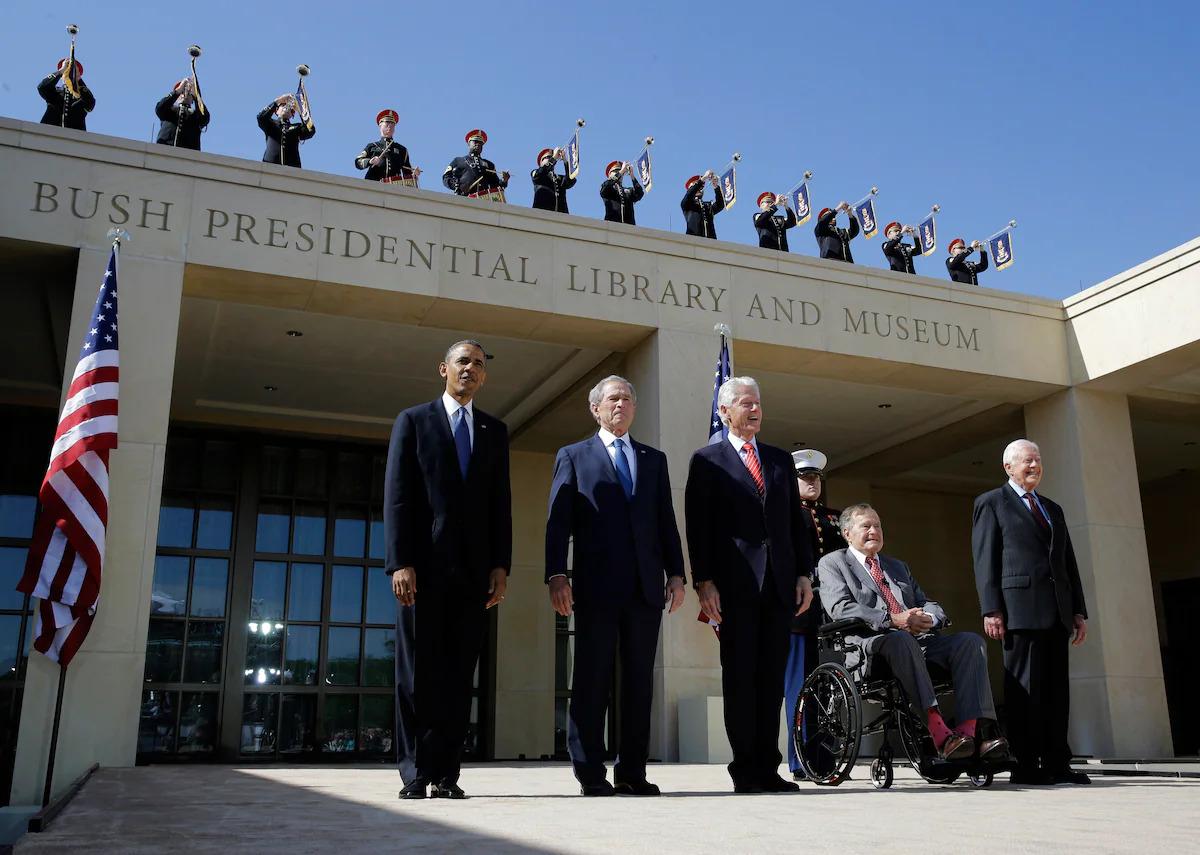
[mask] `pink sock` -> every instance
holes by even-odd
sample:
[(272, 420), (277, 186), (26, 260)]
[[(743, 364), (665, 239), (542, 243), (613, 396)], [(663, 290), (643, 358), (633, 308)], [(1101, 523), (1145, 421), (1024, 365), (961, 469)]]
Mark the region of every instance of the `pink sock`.
[(976, 719), (970, 719), (959, 724), (956, 730), (961, 734), (973, 738), (975, 737), (976, 729)]
[(930, 707), (927, 712), (927, 725), (931, 736), (936, 747), (940, 748), (946, 740), (952, 733), (946, 724), (937, 707)]

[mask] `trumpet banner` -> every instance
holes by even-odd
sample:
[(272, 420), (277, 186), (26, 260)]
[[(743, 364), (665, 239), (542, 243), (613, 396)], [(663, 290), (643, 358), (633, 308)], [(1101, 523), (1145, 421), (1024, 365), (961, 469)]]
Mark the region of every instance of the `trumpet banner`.
[(649, 146), (645, 146), (635, 162), (635, 168), (637, 177), (643, 187), (644, 191), (649, 192), (652, 186), (652, 166)]
[(309, 130), (313, 130), (313, 123), (311, 117), (311, 112), (309, 98), (305, 87), (303, 78), (300, 78), (295, 96), (298, 106), (301, 119), (305, 125)]
[(797, 225), (802, 225), (810, 219), (812, 213), (809, 192), (806, 181), (803, 182), (790, 193), (793, 209), (796, 217)]
[(568, 177), (572, 179), (577, 178), (580, 171), (580, 149), (579, 130), (577, 129), (572, 135), (564, 147), (565, 161)]
[(736, 181), (736, 166), (730, 166), (727, 170), (722, 173), (719, 179), (720, 186), (723, 194), (726, 209), (732, 208), (736, 201), (737, 196)]
[(988, 248), (996, 270), (1003, 270), (1011, 265), (1014, 261), (1012, 237), (1011, 229), (1006, 229), (988, 238)]
[(918, 234), (922, 255), (927, 256), (934, 252), (937, 246), (936, 237), (936, 228), (935, 215), (931, 213), (918, 225)]
[(865, 238), (870, 238), (877, 234), (879, 228), (875, 212), (873, 194), (869, 196), (855, 205), (853, 210)]

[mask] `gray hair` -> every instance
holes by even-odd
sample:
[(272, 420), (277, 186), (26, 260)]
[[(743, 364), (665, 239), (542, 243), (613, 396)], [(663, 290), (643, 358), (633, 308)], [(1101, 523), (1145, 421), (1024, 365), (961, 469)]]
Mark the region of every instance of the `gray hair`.
[[(728, 407), (732, 405), (740, 389), (752, 389), (756, 395), (760, 395), (759, 385), (753, 377), (745, 376), (728, 378), (719, 388), (717, 398), (719, 407)], [(729, 423), (728, 415), (721, 415), (721, 419), (725, 424)]]
[(473, 339), (466, 339), (455, 342), (449, 346), (443, 359), (443, 362), (450, 363), (451, 354), (458, 348), (462, 346), (472, 346), (477, 348), (484, 353), (485, 360), (490, 360), (492, 357), (486, 350), (482, 344), (478, 341)]
[(605, 387), (610, 384), (617, 383), (621, 384), (627, 387), (630, 393), (630, 397), (633, 403), (637, 404), (637, 394), (634, 385), (627, 379), (618, 375), (609, 375), (598, 382), (590, 391), (588, 397), (589, 408), (598, 406), (603, 397)]
[(1003, 453), (1002, 461), (1005, 466), (1015, 463), (1019, 452), (1023, 448), (1027, 446), (1031, 447), (1040, 454), (1040, 449), (1037, 444), (1027, 439), (1023, 438), (1012, 441), (1008, 444)]
[(868, 503), (863, 502), (854, 504), (849, 506), (842, 511), (839, 520), (839, 530), (844, 531), (848, 530), (853, 524), (855, 517), (869, 512), (874, 514), (879, 517), (878, 512)]

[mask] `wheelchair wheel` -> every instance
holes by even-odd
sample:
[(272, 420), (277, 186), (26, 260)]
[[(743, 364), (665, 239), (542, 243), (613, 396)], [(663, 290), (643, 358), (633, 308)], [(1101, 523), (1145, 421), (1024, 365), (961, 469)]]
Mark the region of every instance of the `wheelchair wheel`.
[(972, 787), (979, 789), (987, 788), (991, 786), (993, 782), (993, 772), (978, 772), (969, 775), (968, 779)]
[(938, 760), (937, 753), (932, 740), (924, 726), (915, 719), (911, 711), (906, 706), (896, 711), (897, 726), (903, 748), (914, 770), (927, 782), (936, 785), (949, 785), (959, 777), (961, 771)]
[(806, 680), (798, 697), (792, 720), (792, 737), (800, 763), (809, 779), (815, 783), (836, 786), (847, 778), (858, 757), (861, 721), (860, 697), (852, 678), (839, 663), (824, 663), (813, 670)]
[(891, 762), (881, 757), (877, 757), (871, 764), (870, 769), (872, 785), (877, 789), (886, 789), (890, 788), (894, 780), (894, 776), (893, 767)]

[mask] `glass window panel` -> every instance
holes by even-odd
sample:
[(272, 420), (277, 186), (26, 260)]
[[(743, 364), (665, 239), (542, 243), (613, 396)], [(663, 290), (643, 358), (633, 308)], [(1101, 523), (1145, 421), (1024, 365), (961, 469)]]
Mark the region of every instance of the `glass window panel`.
[(151, 618), (149, 622), (144, 679), (148, 682), (179, 682), (181, 678), (181, 671), (185, 622), (178, 620)]
[(26, 595), (15, 590), (16, 586), (24, 573), (24, 567), (27, 556), (27, 549), (23, 547), (0, 547), (0, 609), (23, 610)]
[(376, 509), (372, 513), (369, 536), (369, 557), (373, 559), (385, 559), (385, 530), (381, 509)]
[(286, 632), (286, 652), (283, 679), (284, 684), (301, 685), (317, 685), (320, 627), (316, 626), (288, 625)]
[(292, 454), (290, 449), (271, 446), (266, 446), (262, 448), (260, 474), (260, 492), (265, 495), (291, 495), (291, 464)]
[(337, 484), (336, 497), (340, 499), (357, 500), (368, 500), (371, 484), (368, 469), (369, 464), (367, 455), (359, 452), (339, 451), (337, 455), (337, 463), (336, 478)]
[(161, 547), (172, 547), (189, 548), (192, 544), (192, 536), (194, 512), (192, 500), (188, 497), (164, 496), (160, 508), (157, 544)]
[(317, 697), (314, 693), (304, 695), (283, 695), (282, 706), (281, 734), (279, 742), (280, 752), (293, 754), (314, 752), (315, 748), (315, 714)]
[(286, 563), (280, 562), (255, 561), (250, 611), (250, 620), (279, 619), (283, 618), (283, 607), (286, 576)]
[(391, 756), (393, 751), (394, 715), (394, 696), (390, 695), (361, 695), (361, 702), (363, 709), (361, 739), (361, 747), (363, 751)]
[(221, 683), (222, 655), (225, 624), (219, 621), (190, 621), (186, 645), (184, 682), (217, 684)]
[(25, 538), (30, 538), (32, 534), (36, 505), (36, 497), (32, 495), (4, 494), (0, 496), (0, 537)]
[(393, 629), (369, 628), (365, 630), (363, 686), (394, 686), (395, 664), (395, 633)]
[(386, 459), (383, 455), (379, 455), (372, 458), (371, 485), (371, 498), (377, 501), (382, 500), (384, 491), (383, 487), (385, 478), (386, 466)]
[(293, 553), (318, 555), (325, 553), (326, 508), (321, 505), (303, 504), (297, 503), (295, 514), (292, 549)]
[(392, 590), (391, 583), (391, 578), (382, 567), (368, 567), (366, 571), (367, 583), (367, 613), (366, 622), (394, 625), (397, 617), (397, 600)]
[(271, 501), (261, 501), (259, 506), (256, 535), (256, 552), (282, 553), (287, 552), (291, 507), (289, 502)]
[(204, 444), (202, 477), (202, 488), (216, 490), (233, 490), (237, 488), (238, 472), (238, 457), (236, 444), (228, 441), (206, 440)]
[(213, 558), (195, 558), (194, 565), (190, 606), (190, 615), (200, 617), (223, 617), (225, 613), (228, 560)]
[(269, 754), (274, 752), (275, 747), (278, 712), (278, 695), (271, 693), (244, 694), (240, 744), (240, 749), (243, 754)]
[(158, 555), (155, 560), (155, 570), (152, 588), (151, 615), (184, 615), (186, 611), (189, 559), (182, 556), (168, 556)]
[(226, 550), (230, 548), (233, 516), (233, 499), (202, 498), (199, 502), (199, 508), (196, 544), (197, 548), (206, 549)]
[(567, 739), (569, 699), (565, 697), (556, 697), (555, 702), (555, 722), (554, 737), (555, 755), (560, 758), (568, 755)]
[(321, 749), (326, 752), (352, 752), (356, 750), (358, 696), (352, 695), (326, 695), (324, 702), (323, 729), (324, 737)]
[(244, 672), (244, 684), (249, 685), (277, 685), (281, 682), (282, 646), (284, 627), (282, 623), (267, 621), (250, 621), (248, 625), (247, 650)]
[(299, 449), (296, 453), (295, 480), (295, 496), (319, 498), (327, 496), (328, 492), (327, 476), (328, 456), (324, 450), (316, 449)]
[(0, 615), (0, 682), (15, 681), (18, 674), (18, 665), (19, 637), (22, 619), (20, 615)]
[(326, 683), (330, 685), (358, 685), (359, 647), (360, 629), (355, 627), (329, 627), (327, 657), (327, 674)]
[(140, 710), (139, 723), (138, 753), (172, 753), (175, 749), (175, 729), (177, 698), (177, 692), (153, 689), (144, 691)]
[(334, 533), (334, 555), (359, 558), (364, 554), (366, 535), (366, 509), (342, 506), (337, 509)]
[(288, 620), (319, 621), (321, 618), (324, 566), (319, 564), (296, 563), (291, 566), (291, 584), (289, 592), (288, 613)]
[(217, 738), (217, 724), (218, 694), (209, 692), (185, 692), (182, 696), (178, 743), (178, 753), (210, 753), (214, 751)]
[(168, 439), (164, 477), (164, 482), (167, 487), (173, 489), (190, 489), (198, 486), (200, 469), (199, 442), (195, 439), (172, 436)]
[(560, 632), (555, 635), (555, 692), (568, 692), (571, 686), (573, 664), (574, 638), (570, 634)]
[(356, 623), (361, 622), (363, 585), (363, 568), (359, 566), (334, 565), (332, 569), (330, 608), (330, 621)]

